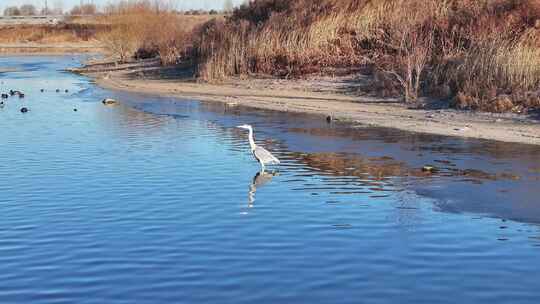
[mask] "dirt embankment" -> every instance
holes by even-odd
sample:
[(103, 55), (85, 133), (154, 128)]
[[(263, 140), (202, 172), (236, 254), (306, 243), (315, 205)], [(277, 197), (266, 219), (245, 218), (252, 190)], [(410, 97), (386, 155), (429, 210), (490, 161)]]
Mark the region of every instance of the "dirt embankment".
[(432, 109), (417, 109), (409, 108), (396, 100), (379, 98), (363, 94), (361, 88), (363, 81), (362, 76), (324, 77), (313, 77), (302, 80), (252, 79), (235, 79), (219, 84), (199, 83), (193, 76), (193, 70), (188, 67), (160, 67), (158, 61), (146, 61), (119, 65), (105, 62), (94, 62), (83, 68), (75, 71), (95, 78), (98, 84), (107, 88), (133, 92), (148, 93), (182, 98), (225, 103), (229, 106), (243, 106), (289, 112), (302, 112), (320, 115), (323, 120), (327, 115), (336, 120), (342, 120), (365, 125), (394, 128), (408, 131), (471, 138), (477, 138), (540, 145), (540, 115), (495, 114), (460, 111), (449, 109), (442, 103), (433, 102)]
[(0, 53), (7, 54), (29, 53), (38, 54), (61, 53), (75, 53), (98, 52), (103, 51), (103, 47), (96, 37), (97, 34), (108, 30), (107, 26), (94, 24), (90, 25), (69, 23), (71, 24), (47, 25), (40, 24), (24, 25), (6, 25), (0, 26)]

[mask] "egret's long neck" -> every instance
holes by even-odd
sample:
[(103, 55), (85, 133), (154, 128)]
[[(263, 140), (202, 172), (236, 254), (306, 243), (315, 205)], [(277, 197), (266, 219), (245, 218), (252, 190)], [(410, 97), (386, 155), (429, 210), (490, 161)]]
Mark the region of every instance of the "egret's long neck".
[(252, 151), (255, 150), (256, 146), (254, 141), (253, 130), (250, 126), (249, 130), (249, 134), (248, 136), (250, 147)]

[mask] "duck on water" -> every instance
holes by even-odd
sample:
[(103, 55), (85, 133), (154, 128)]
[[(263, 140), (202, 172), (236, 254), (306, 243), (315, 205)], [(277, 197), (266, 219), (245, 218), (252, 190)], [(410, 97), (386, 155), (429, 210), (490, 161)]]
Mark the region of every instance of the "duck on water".
[[(21, 98), (24, 98), (25, 96), (26, 95), (22, 92), (17, 90), (10, 90), (9, 93), (10, 96), (18, 95), (20, 99)], [(2, 94), (2, 98), (4, 98), (4, 94)]]

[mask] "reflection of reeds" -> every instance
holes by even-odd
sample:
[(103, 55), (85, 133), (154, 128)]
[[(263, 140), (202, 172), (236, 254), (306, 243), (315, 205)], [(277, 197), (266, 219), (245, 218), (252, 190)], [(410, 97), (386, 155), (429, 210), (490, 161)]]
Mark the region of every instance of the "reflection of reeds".
[(397, 177), (455, 177), (464, 178), (476, 182), (502, 180), (519, 180), (520, 176), (506, 172), (498, 173), (490, 173), (476, 169), (462, 169), (454, 168), (451, 162), (446, 162), (438, 161), (444, 165), (437, 169), (435, 174), (432, 172), (426, 172), (419, 168), (415, 168), (409, 167), (406, 163), (398, 161), (390, 157), (365, 158), (357, 154), (329, 153), (293, 153), (294, 158), (317, 170), (340, 176), (355, 176), (374, 181), (383, 181)]
[(357, 176), (376, 180), (409, 175), (409, 170), (404, 163), (396, 161), (391, 158), (369, 159), (361, 157), (357, 155), (336, 153), (313, 153), (309, 154), (301, 153), (297, 153), (294, 157), (307, 165), (320, 171), (330, 173), (334, 175), (345, 176)]

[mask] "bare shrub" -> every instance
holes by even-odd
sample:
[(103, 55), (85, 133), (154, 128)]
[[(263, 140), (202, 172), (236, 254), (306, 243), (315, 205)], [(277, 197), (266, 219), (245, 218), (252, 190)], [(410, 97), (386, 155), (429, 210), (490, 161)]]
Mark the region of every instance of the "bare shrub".
[(153, 23), (153, 30), (147, 34), (145, 41), (156, 48), (157, 51), (162, 63), (166, 65), (175, 64), (180, 60), (185, 59), (189, 56), (189, 51), (192, 45), (192, 38), (191, 34), (195, 26), (203, 22), (193, 18), (180, 17), (172, 14), (161, 15), (160, 18)]
[(386, 61), (380, 62), (379, 67), (384, 71), (394, 76), (398, 81), (403, 89), (405, 102), (413, 101), (418, 99), (421, 86), (426, 67), (431, 57), (433, 45), (433, 34), (430, 28), (416, 30), (412, 29), (406, 29), (398, 35), (397, 47)]
[(118, 57), (120, 62), (125, 62), (129, 57), (133, 56), (140, 44), (141, 39), (139, 33), (133, 30), (131, 26), (127, 24), (121, 24), (115, 26), (111, 31), (101, 34), (99, 38), (103, 44), (105, 48), (109, 50), (112, 54)]

